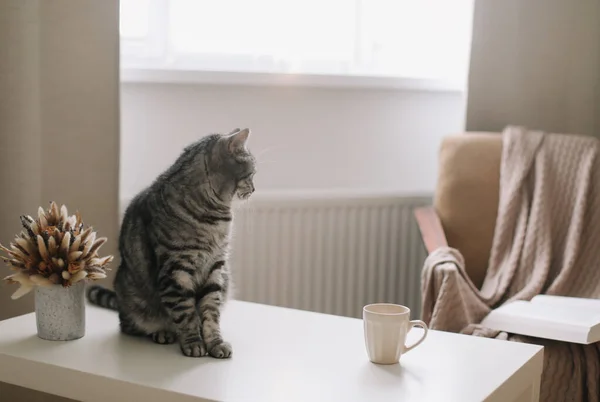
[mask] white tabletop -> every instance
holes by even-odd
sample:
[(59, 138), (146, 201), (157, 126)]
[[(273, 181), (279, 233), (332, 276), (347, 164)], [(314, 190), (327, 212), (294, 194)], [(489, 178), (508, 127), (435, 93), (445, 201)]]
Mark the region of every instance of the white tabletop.
[(149, 340), (120, 335), (118, 328), (118, 318), (115, 312), (87, 305), (87, 335), (79, 340), (64, 342), (43, 341), (36, 336), (35, 316), (30, 314), (0, 322), (0, 381), (6, 382), (82, 401), (283, 401), (287, 402), (300, 401), (457, 401), (510, 400), (541, 371), (543, 351), (539, 346), (432, 331), (422, 345), (403, 356), (400, 365), (380, 366), (369, 362), (366, 354), (361, 320), (236, 301), (230, 301), (223, 315), (223, 335), (233, 346), (233, 357), (227, 360), (183, 357), (177, 345), (156, 345)]

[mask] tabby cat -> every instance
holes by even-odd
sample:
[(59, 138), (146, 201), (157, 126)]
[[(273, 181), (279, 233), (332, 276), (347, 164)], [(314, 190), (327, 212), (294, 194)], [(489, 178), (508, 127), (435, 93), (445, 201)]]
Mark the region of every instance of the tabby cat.
[(119, 250), (121, 261), (114, 280), (114, 292), (98, 286), (91, 286), (86, 294), (91, 303), (119, 311), (120, 330), (125, 334), (151, 337), (154, 342), (161, 344), (178, 342), (184, 356), (197, 357), (208, 355), (218, 358), (229, 358), (232, 353), (231, 345), (223, 340), (220, 329), (220, 314), (230, 288), (230, 272), (228, 266), (228, 253), (232, 221), (232, 201), (236, 198), (247, 200), (254, 191), (255, 158), (246, 147), (250, 129), (236, 130), (228, 134), (211, 134), (186, 147), (178, 159), (147, 188), (136, 196), (127, 208), (122, 224), (119, 240)]

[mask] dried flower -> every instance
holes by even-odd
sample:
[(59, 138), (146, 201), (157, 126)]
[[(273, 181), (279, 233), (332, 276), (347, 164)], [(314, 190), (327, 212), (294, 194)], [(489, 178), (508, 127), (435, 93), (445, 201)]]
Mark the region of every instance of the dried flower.
[(24, 215), (19, 218), (24, 229), (20, 234), (15, 237), (9, 248), (0, 245), (0, 249), (6, 253), (7, 257), (1, 257), (16, 273), (5, 278), (6, 282), (20, 285), (19, 289), (12, 295), (12, 299), (17, 299), (32, 290), (34, 286), (47, 286), (57, 284), (67, 287), (82, 280), (96, 280), (105, 278), (109, 263), (113, 260), (113, 256), (99, 257), (98, 252), (101, 246), (108, 240), (104, 237), (98, 238), (92, 227), (87, 227), (84, 231), (84, 225), (78, 212), (69, 217), (67, 209), (64, 205), (59, 209), (55, 202), (51, 202), (47, 212), (40, 206), (37, 219)]

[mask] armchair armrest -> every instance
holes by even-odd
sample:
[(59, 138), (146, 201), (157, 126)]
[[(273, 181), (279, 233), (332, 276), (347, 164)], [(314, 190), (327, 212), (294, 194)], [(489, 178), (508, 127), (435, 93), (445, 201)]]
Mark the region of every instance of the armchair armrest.
[(419, 207), (414, 210), (414, 215), (426, 248), (429, 254), (439, 247), (446, 247), (448, 244), (441, 221), (434, 207), (430, 206), (425, 207)]

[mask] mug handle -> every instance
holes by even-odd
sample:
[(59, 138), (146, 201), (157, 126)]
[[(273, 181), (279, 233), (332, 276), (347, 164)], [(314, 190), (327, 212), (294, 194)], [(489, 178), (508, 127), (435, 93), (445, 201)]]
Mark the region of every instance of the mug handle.
[(412, 320), (409, 322), (410, 326), (409, 332), (412, 328), (416, 326), (421, 327), (425, 330), (421, 338), (411, 346), (404, 346), (404, 353), (405, 353), (411, 350), (420, 344), (424, 341), (428, 333), (428, 327), (423, 321), (419, 320)]

